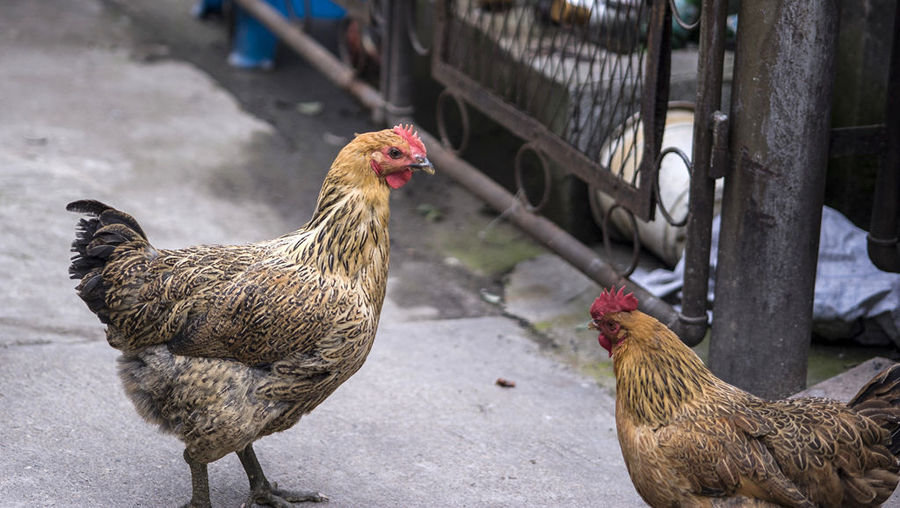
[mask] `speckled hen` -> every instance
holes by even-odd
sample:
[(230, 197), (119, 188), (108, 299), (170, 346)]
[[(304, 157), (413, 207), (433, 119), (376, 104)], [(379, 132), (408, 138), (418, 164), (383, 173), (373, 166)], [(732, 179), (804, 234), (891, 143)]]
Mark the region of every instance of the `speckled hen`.
[(339, 152), (323, 183), (313, 217), (303, 228), (275, 239), (253, 244), (221, 246), (199, 246), (174, 250), (155, 249), (133, 217), (99, 202), (87, 200), (70, 203), (67, 210), (89, 215), (79, 222), (70, 272), (79, 295), (106, 326), (108, 344), (121, 351), (118, 370), (126, 392), (140, 415), (185, 442), (184, 458), (191, 469), (193, 494), (189, 506), (210, 506), (206, 464), (236, 451), (251, 482), (251, 503), (285, 506), (293, 502), (326, 500), (320, 493), (282, 491), (266, 480), (251, 444), (263, 436), (289, 428), (324, 400), (361, 367), (372, 346), (385, 293), (389, 259), (389, 192), (405, 184), (416, 169), (434, 173), (423, 144), (410, 127), (401, 127), (359, 135)]
[(658, 321), (638, 310), (635, 296), (611, 290), (603, 292), (590, 309), (592, 325), (600, 331), (599, 342), (612, 355), (616, 380), (616, 425), (621, 449), (630, 476), (640, 496), (653, 507), (774, 507), (851, 507), (878, 506), (890, 497), (898, 483), (900, 444), (900, 364), (893, 364), (867, 383), (848, 404), (823, 398), (802, 398), (766, 401), (718, 379), (672, 331)]

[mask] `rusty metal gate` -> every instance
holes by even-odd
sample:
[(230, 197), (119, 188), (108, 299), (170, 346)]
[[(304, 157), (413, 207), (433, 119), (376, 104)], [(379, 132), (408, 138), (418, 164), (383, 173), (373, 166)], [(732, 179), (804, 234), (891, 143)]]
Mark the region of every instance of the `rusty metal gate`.
[[(620, 277), (628, 277), (637, 264), (639, 242), (635, 220), (652, 221), (657, 214), (674, 227), (687, 226), (686, 272), (682, 311), (666, 322), (691, 346), (699, 342), (706, 333), (711, 220), (713, 215), (715, 178), (724, 173), (727, 116), (719, 111), (725, 34), (725, 1), (704, 2), (702, 20), (684, 21), (671, 0), (438, 0), (435, 18), (436, 33), (432, 56), (432, 75), (447, 88), (438, 103), (438, 128), (446, 145), (448, 141), (440, 112), (450, 96), (462, 110), (468, 103), (529, 142), (519, 150), (536, 149), (588, 184), (592, 199), (599, 190), (616, 200), (603, 216), (594, 214), (608, 248), (611, 214), (617, 208), (625, 210), (632, 225), (633, 256), (629, 268), (617, 269)], [(675, 147), (661, 147), (668, 106), (673, 20), (688, 32), (699, 29), (701, 43), (693, 154), (687, 154)], [(689, 214), (674, 218), (659, 200), (659, 169), (662, 158), (672, 153), (680, 157), (691, 175)], [(516, 165), (519, 197), (526, 197)], [(524, 198), (531, 210), (541, 209)]]
[[(668, 95), (670, 17), (667, 2), (586, 0), (438, 0), (431, 73), (457, 101), (459, 108), (468, 103), (528, 142), (527, 147), (541, 152), (594, 188), (613, 196), (618, 203), (643, 221), (654, 217), (656, 166)], [(439, 114), (439, 130), (444, 129)]]
[[(459, 158), (466, 141), (451, 147), (441, 111), (453, 100), (464, 118), (467, 105), (475, 108), (527, 141), (518, 154), (531, 150), (556, 162), (558, 166), (587, 183), (593, 196), (599, 190), (616, 200), (606, 214), (607, 219), (615, 207), (625, 211), (630, 221), (653, 219), (657, 210), (672, 225), (690, 225), (691, 216), (712, 216), (712, 200), (698, 199), (696, 206), (691, 188), (691, 212), (675, 220), (658, 203), (658, 169), (662, 156), (675, 152), (681, 157), (696, 181), (690, 155), (660, 146), (668, 105), (672, 21), (693, 30), (679, 17), (670, 0), (436, 0), (434, 20), (421, 15), (428, 3), (409, 0), (363, 3), (361, 22), (376, 25), (381, 37), (379, 91), (355, 76), (346, 61), (342, 65), (261, 0), (234, 0), (329, 77), (373, 110), (376, 121), (397, 121), (411, 115), (411, 58), (431, 52), (431, 73), (446, 89), (438, 101), (438, 127), (444, 146), (431, 148), (446, 172), (557, 253), (602, 285), (625, 284), (641, 299), (643, 309), (675, 329), (686, 342), (697, 343), (706, 331), (705, 273), (708, 273), (708, 245), (689, 258), (689, 272), (696, 263), (704, 286), (693, 293), (685, 286), (685, 295), (696, 294), (695, 314), (674, 313), (673, 308), (626, 279), (637, 262), (638, 238), (634, 227), (634, 255), (630, 269), (617, 269), (548, 220), (536, 214), (541, 204), (530, 203), (522, 190), (514, 197)], [(430, 49), (419, 39), (421, 24), (433, 26), (434, 42)], [(520, 209), (508, 209), (510, 201), (524, 199)], [(711, 107), (698, 107), (698, 113), (708, 114)], [(352, 7), (360, 2), (338, 0)], [(724, 16), (717, 25), (724, 33)], [(710, 229), (702, 220), (696, 227)]]

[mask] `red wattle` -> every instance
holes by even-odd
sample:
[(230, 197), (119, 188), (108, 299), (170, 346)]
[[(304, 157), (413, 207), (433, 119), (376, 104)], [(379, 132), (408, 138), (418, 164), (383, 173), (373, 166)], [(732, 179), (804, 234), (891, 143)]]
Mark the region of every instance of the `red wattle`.
[(390, 187), (393, 189), (397, 189), (403, 186), (411, 179), (412, 175), (412, 171), (409, 169), (405, 169), (392, 173), (386, 176), (385, 179)]
[(598, 341), (601, 346), (609, 352), (609, 357), (613, 356), (612, 355), (612, 343), (605, 335), (601, 333), (598, 338)]

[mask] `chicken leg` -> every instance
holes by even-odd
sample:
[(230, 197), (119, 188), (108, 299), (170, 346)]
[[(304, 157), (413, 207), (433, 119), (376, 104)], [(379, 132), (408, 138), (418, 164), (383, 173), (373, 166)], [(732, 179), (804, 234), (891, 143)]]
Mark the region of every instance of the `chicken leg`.
[(327, 501), (328, 497), (318, 492), (312, 491), (291, 491), (278, 489), (276, 483), (270, 483), (266, 478), (250, 443), (242, 450), (236, 452), (247, 474), (250, 484), (251, 492), (248, 502), (249, 507), (255, 504), (273, 506), (277, 508), (290, 508), (292, 503), (307, 502), (320, 502)]
[(208, 483), (207, 464), (195, 461), (189, 455), (187, 449), (182, 456), (189, 466), (191, 471), (192, 497), (189, 503), (185, 504), (180, 508), (211, 508), (209, 489)]

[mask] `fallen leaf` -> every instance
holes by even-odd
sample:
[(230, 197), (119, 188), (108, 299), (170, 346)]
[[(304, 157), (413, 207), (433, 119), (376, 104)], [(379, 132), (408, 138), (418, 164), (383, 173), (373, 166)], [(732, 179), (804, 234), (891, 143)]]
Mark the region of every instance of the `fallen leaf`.
[(313, 101), (309, 102), (301, 102), (296, 105), (296, 110), (300, 113), (309, 116), (314, 116), (320, 114), (324, 110), (324, 106), (322, 102), (318, 101)]

